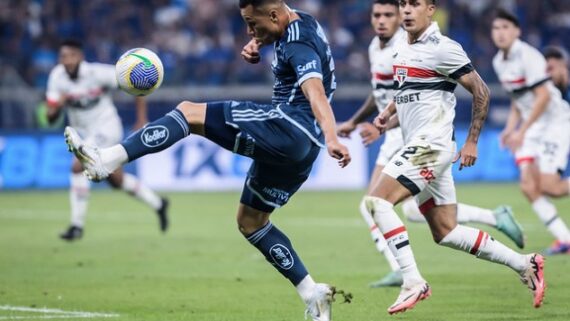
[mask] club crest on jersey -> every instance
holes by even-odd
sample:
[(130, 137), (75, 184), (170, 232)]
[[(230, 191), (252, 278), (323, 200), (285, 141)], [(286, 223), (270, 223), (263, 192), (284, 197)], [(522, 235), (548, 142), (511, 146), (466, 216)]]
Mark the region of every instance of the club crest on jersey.
[(395, 79), (398, 83), (399, 87), (401, 87), (405, 81), (407, 77), (408, 72), (407, 68), (396, 68), (394, 75)]
[(151, 126), (144, 128), (144, 129), (141, 135), (141, 140), (144, 145), (148, 147), (157, 147), (165, 143), (169, 136), (169, 130), (165, 126), (159, 125), (157, 126)]
[(269, 253), (274, 263), (282, 269), (287, 270), (291, 269), (294, 264), (294, 260), (289, 249), (285, 246), (281, 244), (275, 244), (270, 248)]

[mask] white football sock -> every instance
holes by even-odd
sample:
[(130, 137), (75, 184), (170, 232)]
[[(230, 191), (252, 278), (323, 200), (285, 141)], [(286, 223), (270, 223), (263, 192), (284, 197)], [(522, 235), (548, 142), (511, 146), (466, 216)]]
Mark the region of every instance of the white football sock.
[(457, 225), (452, 231), (441, 240), (439, 244), (448, 247), (466, 252), (474, 255), (479, 258), (496, 263), (502, 264), (510, 267), (520, 274), (525, 271), (528, 264), (526, 257), (512, 250), (491, 237), (487, 233), (474, 228), (461, 225)]
[(162, 199), (153, 191), (141, 182), (133, 175), (128, 173), (124, 173), (123, 180), (122, 189), (148, 205), (155, 210), (158, 210), (162, 205)]
[(421, 212), (419, 208), (417, 203), (414, 198), (409, 198), (403, 201), (402, 204), (402, 211), (404, 215), (409, 221), (414, 222), (426, 222), (426, 220), (424, 216)]
[(390, 267), (392, 271), (397, 271), (400, 269), (398, 263), (390, 250), (385, 250), (387, 249), (387, 245), (386, 241), (382, 235), (376, 223), (366, 208), (364, 200), (362, 200), (359, 207), (360, 212), (368, 227), (370, 232), (371, 237), (378, 251), (383, 254), (388, 262)]
[(480, 223), (495, 227), (497, 224), (496, 219), (492, 211), (488, 209), (485, 209), (465, 204), (459, 203), (457, 210), (457, 219), (459, 223)]
[(540, 197), (532, 203), (532, 207), (535, 212), (539, 217), (540, 219), (545, 225), (550, 233), (558, 240), (562, 242), (570, 242), (570, 232), (566, 225), (558, 215), (556, 208), (546, 197)]
[(128, 155), (125, 149), (121, 144), (117, 144), (107, 148), (100, 148), (100, 156), (104, 166), (109, 172), (113, 172), (124, 164), (128, 162)]
[(307, 275), (297, 286), (296, 284), (296, 289), (301, 298), (304, 302), (308, 302), (312, 295), (314, 287), (317, 285), (310, 275)]
[(418, 269), (409, 241), (408, 234), (403, 223), (394, 210), (392, 204), (380, 198), (369, 196), (365, 196), (366, 207), (372, 215), (383, 235), (389, 247), (397, 261), (400, 267), (405, 284), (413, 284), (424, 281)]
[(70, 198), (71, 220), (71, 225), (83, 228), (82, 227), (84, 226), (88, 202), (90, 191), (90, 182), (84, 174), (80, 173), (72, 173), (70, 179)]

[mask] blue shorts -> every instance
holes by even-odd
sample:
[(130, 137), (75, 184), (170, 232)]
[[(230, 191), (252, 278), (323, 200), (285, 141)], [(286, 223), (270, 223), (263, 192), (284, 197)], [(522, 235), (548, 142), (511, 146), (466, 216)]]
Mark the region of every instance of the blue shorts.
[(301, 186), (305, 182), (320, 151), (319, 147), (300, 129), (287, 120), (271, 105), (264, 105), (247, 102), (226, 101), (220, 102), (208, 103), (205, 124), (205, 134), (206, 138), (226, 149), (238, 154), (249, 157), (254, 160), (248, 172), (241, 197), (241, 203), (261, 211), (270, 212), (286, 204), (290, 198)]

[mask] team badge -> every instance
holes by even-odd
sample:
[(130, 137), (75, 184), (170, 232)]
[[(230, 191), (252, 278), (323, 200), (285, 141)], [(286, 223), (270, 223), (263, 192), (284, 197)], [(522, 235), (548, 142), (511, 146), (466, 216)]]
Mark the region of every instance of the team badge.
[(406, 80), (408, 71), (407, 68), (396, 68), (395, 75), (394, 73), (395, 81), (399, 82), (398, 83), (399, 87), (401, 87), (405, 81)]

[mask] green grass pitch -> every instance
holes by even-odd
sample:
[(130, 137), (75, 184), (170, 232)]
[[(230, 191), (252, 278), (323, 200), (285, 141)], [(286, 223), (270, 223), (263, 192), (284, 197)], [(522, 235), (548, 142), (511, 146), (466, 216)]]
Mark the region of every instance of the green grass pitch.
[[(262, 321), (303, 320), (304, 306), (287, 280), (280, 276), (237, 231), (234, 217), (239, 197), (238, 193), (168, 193), (171, 200), (171, 230), (165, 235), (159, 233), (154, 214), (144, 206), (122, 193), (103, 191), (92, 192), (85, 239), (72, 244), (62, 242), (56, 235), (68, 224), (68, 196), (66, 191), (48, 192), (0, 193), (0, 306), (17, 306), (119, 314), (114, 318), (86, 318), (81, 320), (169, 321), (218, 320)], [(548, 258), (546, 264), (548, 287), (544, 307), (534, 310), (530, 293), (510, 269), (435, 245), (425, 225), (406, 222), (420, 270), (432, 286), (433, 296), (402, 315), (389, 316), (385, 310), (397, 297), (398, 289), (369, 289), (366, 285), (388, 271), (387, 265), (375, 249), (357, 208), (362, 192), (299, 192), (285, 208), (275, 212), (273, 222), (288, 234), (312, 275), (317, 281), (328, 282), (353, 293), (353, 304), (335, 304), (333, 315), (335, 321), (396, 320), (448, 321), (470, 320), (570, 320), (570, 256)], [(551, 238), (514, 185), (459, 185), (458, 196), (463, 202), (486, 207), (507, 203), (512, 205), (527, 234), (527, 252), (541, 250), (550, 244)], [(0, 320), (51, 316), (47, 314), (0, 310)], [(562, 217), (570, 222), (570, 200), (556, 201)], [(515, 246), (499, 232), (482, 227), (509, 246)]]

